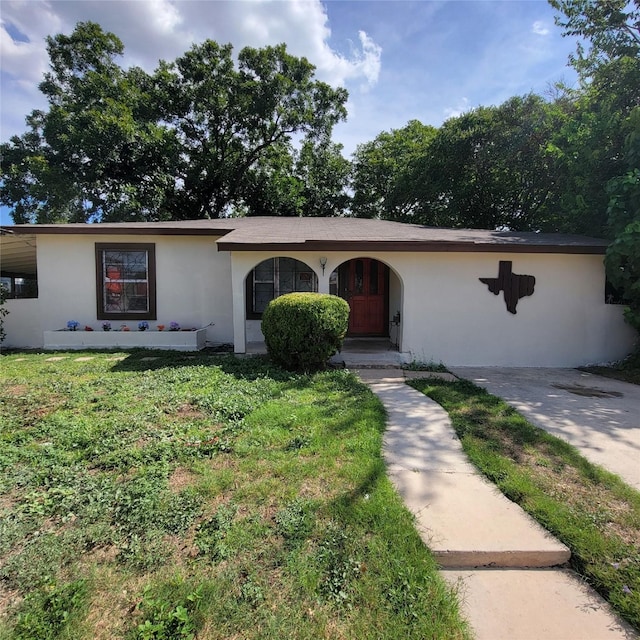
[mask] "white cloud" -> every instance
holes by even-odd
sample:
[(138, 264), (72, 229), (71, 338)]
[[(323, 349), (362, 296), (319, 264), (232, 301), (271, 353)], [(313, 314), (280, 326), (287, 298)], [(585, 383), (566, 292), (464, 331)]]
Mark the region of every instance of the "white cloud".
[(537, 35), (546, 36), (550, 34), (550, 30), (545, 22), (539, 20), (534, 22), (531, 29), (532, 33)]
[(453, 107), (448, 107), (444, 109), (444, 113), (446, 118), (450, 118), (457, 117), (470, 110), (469, 100), (467, 97), (463, 97), (458, 101), (457, 106)]
[[(348, 56), (339, 53), (330, 45), (331, 33), (326, 8), (320, 0), (221, 0), (209, 1), (185, 0), (3, 0), (2, 23), (0, 42), (3, 98), (2, 115), (2, 140), (23, 129), (15, 129), (15, 121), (23, 122), (25, 111), (18, 118), (13, 111), (31, 100), (34, 108), (41, 108), (44, 103), (34, 99), (37, 86), (48, 66), (45, 37), (59, 33), (70, 34), (78, 21), (95, 21), (106, 31), (114, 32), (126, 47), (122, 66), (138, 65), (148, 71), (155, 69), (159, 60), (173, 60), (195, 44), (211, 38), (222, 44), (231, 43), (236, 54), (245, 46), (261, 47), (286, 42), (288, 52), (299, 57), (305, 56), (316, 68), (316, 77), (334, 86), (353, 83), (371, 87), (378, 81), (381, 64), (381, 49), (365, 31), (358, 31), (359, 47), (353, 47)], [(26, 36), (14, 39), (10, 34), (17, 31)]]

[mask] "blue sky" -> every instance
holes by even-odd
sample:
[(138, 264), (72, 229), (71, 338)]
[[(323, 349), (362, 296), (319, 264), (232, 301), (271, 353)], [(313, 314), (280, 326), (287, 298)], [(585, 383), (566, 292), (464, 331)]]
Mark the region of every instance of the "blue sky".
[[(70, 33), (78, 21), (93, 20), (120, 37), (125, 45), (124, 66), (136, 64), (152, 72), (159, 59), (172, 60), (192, 45), (207, 38), (232, 43), (236, 51), (245, 46), (262, 46), (285, 42), (293, 55), (305, 56), (316, 66), (318, 79), (349, 89), (348, 120), (335, 128), (334, 139), (344, 145), (345, 156), (350, 156), (358, 144), (372, 140), (379, 132), (402, 127), (412, 118), (438, 127), (446, 119), (481, 105), (499, 104), (515, 95), (545, 92), (555, 81), (575, 85), (575, 74), (567, 64), (568, 55), (575, 50), (575, 39), (562, 37), (560, 28), (554, 25), (554, 10), (544, 0), (446, 0), (441, 2), (397, 0), (275, 0), (2, 0), (0, 39), (0, 140), (25, 131), (24, 118), (31, 110), (47, 106), (36, 88), (48, 66), (44, 37), (58, 33)], [(10, 222), (5, 210), (1, 212), (0, 223)]]

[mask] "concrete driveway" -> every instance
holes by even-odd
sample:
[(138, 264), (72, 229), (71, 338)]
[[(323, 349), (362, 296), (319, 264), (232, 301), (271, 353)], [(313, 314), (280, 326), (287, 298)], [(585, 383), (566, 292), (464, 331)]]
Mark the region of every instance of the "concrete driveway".
[(630, 486), (640, 491), (640, 386), (603, 377), (572, 369), (473, 367), (455, 367), (450, 370), (459, 377), (468, 379), (485, 388), (492, 394), (502, 398), (526, 417), (530, 422), (571, 443), (589, 460), (620, 476)]

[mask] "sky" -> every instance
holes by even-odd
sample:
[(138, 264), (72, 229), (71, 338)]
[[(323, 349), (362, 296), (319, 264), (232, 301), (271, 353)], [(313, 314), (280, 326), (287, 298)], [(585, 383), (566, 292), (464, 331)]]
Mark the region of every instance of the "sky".
[[(25, 132), (25, 117), (34, 109), (47, 109), (37, 86), (48, 68), (45, 37), (61, 33), (70, 34), (79, 21), (94, 21), (123, 40), (125, 52), (120, 62), (123, 67), (138, 65), (151, 73), (160, 59), (171, 61), (206, 38), (233, 45), (236, 54), (245, 46), (260, 47), (284, 42), (290, 54), (306, 57), (316, 68), (316, 78), (349, 91), (347, 121), (335, 126), (333, 140), (342, 144), (344, 156), (350, 157), (357, 145), (374, 139), (381, 132), (404, 127), (412, 119), (438, 127), (447, 119), (479, 106), (498, 105), (513, 96), (534, 92), (544, 95), (555, 82), (576, 85), (576, 75), (566, 63), (576, 44), (574, 38), (562, 36), (562, 29), (554, 24), (555, 10), (544, 0), (330, 0), (323, 2), (316, 0), (2, 0), (0, 4), (0, 142)], [(0, 211), (0, 223), (11, 223), (6, 210)]]

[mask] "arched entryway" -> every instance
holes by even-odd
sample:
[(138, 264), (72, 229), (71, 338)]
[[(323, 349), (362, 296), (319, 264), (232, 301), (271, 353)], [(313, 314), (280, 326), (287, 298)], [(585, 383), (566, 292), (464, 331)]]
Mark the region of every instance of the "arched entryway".
[(349, 304), (351, 310), (350, 314), (348, 335), (352, 337), (384, 337), (389, 336), (389, 267), (382, 262), (368, 257), (358, 257), (342, 264), (332, 274), (330, 284), (331, 292), (345, 299)]

